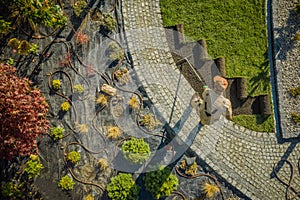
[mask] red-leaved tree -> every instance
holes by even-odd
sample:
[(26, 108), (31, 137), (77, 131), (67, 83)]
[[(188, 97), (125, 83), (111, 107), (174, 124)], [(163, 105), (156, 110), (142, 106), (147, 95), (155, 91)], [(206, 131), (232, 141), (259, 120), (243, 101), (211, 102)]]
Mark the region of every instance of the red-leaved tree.
[(48, 110), (48, 105), (38, 89), (32, 89), (30, 86), (31, 82), (27, 79), (18, 77), (15, 73), (16, 69), (12, 66), (6, 65), (0, 63), (0, 158), (11, 160), (16, 156), (25, 156), (37, 151), (37, 145), (36, 138), (45, 133), (49, 127), (48, 122), (46, 118), (46, 114)]

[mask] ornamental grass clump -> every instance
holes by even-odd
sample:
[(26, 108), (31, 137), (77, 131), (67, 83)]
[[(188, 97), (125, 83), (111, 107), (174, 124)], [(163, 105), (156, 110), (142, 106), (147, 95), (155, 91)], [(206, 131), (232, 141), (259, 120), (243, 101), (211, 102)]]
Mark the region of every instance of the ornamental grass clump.
[(96, 104), (102, 104), (100, 105), (106, 106), (108, 104), (108, 100), (106, 96), (104, 94), (100, 94), (96, 100)]
[(44, 168), (40, 161), (39, 157), (35, 155), (30, 155), (30, 159), (26, 162), (24, 171), (27, 172), (29, 178), (31, 179), (36, 177), (40, 175), (40, 170)]
[(48, 110), (48, 105), (40, 90), (31, 88), (30, 86), (31, 82), (25, 78), (19, 78), (16, 74), (16, 68), (0, 63), (0, 140), (0, 158), (12, 160), (16, 156), (26, 156), (34, 153), (37, 149), (37, 143), (36, 139), (46, 133), (49, 127), (49, 123), (46, 118), (46, 114)]
[(177, 190), (178, 182), (178, 178), (173, 174), (171, 169), (169, 167), (165, 167), (161, 166), (158, 170), (149, 172), (145, 174), (144, 180), (145, 186), (148, 191), (152, 194), (154, 198), (158, 199), (170, 196), (173, 191)]
[(54, 140), (58, 140), (63, 138), (64, 136), (64, 130), (65, 132), (64, 128), (60, 127), (53, 127), (50, 132), (50, 134), (53, 138)]
[(135, 96), (134, 96), (130, 98), (129, 103), (128, 103), (130, 108), (135, 109), (137, 109), (138, 108), (140, 104), (138, 98)]
[(161, 124), (160, 121), (157, 120), (152, 113), (147, 113), (149, 114), (146, 114), (141, 117), (140, 124), (144, 126), (149, 130), (151, 131), (158, 127)]
[(74, 164), (76, 164), (80, 161), (81, 157), (79, 152), (75, 151), (70, 151), (67, 155), (67, 160)]
[(111, 179), (111, 181), (107, 186), (108, 195), (110, 199), (115, 200), (137, 200), (140, 189), (140, 188), (135, 182), (133, 179), (131, 174), (119, 173), (121, 174), (119, 174)]
[(58, 188), (59, 187), (63, 190), (73, 190), (74, 185), (75, 183), (71, 177), (67, 175), (63, 176), (60, 180), (58, 184)]
[(219, 187), (218, 187), (215, 185), (211, 183), (207, 182), (206, 182), (202, 185), (201, 189), (204, 194), (206, 198), (212, 198), (216, 196), (220, 191)]
[(121, 151), (123, 152), (125, 158), (130, 161), (134, 163), (139, 163), (141, 164), (147, 160), (150, 156), (151, 152), (149, 144), (146, 142), (145, 142), (143, 138), (140, 139), (132, 137), (130, 140), (125, 141), (121, 147)]
[(114, 140), (118, 139), (122, 134), (122, 130), (117, 126), (109, 126), (107, 132), (107, 138)]
[(108, 168), (109, 166), (108, 162), (106, 158), (101, 158), (98, 160), (98, 164), (101, 171), (102, 171)]

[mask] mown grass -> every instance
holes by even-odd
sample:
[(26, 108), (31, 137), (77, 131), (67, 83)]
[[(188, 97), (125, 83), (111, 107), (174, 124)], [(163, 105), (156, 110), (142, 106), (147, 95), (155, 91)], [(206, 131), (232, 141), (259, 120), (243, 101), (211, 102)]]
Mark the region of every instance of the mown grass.
[[(235, 77), (247, 77), (247, 88), (249, 96), (255, 96), (270, 93), (270, 69), (267, 56), (267, 36), (265, 0), (160, 0), (163, 22), (165, 27), (172, 26), (176, 24), (184, 24), (185, 35), (195, 41), (201, 39), (205, 39), (207, 43), (208, 53), (212, 58), (225, 57), (226, 61), (226, 75), (228, 78)], [(241, 115), (232, 117), (234, 122), (253, 130), (257, 131), (268, 132), (274, 131), (274, 124), (273, 115), (267, 118), (259, 115)]]
[(233, 116), (233, 120), (234, 122), (251, 130), (253, 130), (261, 132), (275, 132), (274, 125), (274, 116), (272, 115), (267, 116), (259, 115), (239, 115), (237, 116)]
[(247, 77), (248, 83), (248, 95), (255, 96), (262, 94), (270, 93), (269, 72), (269, 67), (267, 57), (267, 41), (265, 9), (265, 0), (161, 0), (161, 8), (164, 26), (166, 27), (181, 23), (185, 25), (185, 35), (196, 41), (203, 38), (206, 40), (209, 54), (212, 58), (225, 57), (226, 61), (226, 67), (227, 77)]

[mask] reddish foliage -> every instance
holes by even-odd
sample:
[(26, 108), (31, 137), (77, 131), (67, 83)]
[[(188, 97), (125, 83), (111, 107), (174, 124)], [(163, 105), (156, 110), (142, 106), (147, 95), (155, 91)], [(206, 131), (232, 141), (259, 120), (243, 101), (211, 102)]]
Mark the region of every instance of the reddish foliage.
[(84, 34), (80, 31), (76, 33), (76, 42), (80, 44), (87, 44), (89, 40), (89, 36), (86, 34)]
[(70, 67), (71, 65), (71, 54), (68, 52), (66, 56), (61, 60), (59, 61), (59, 65), (63, 67)]
[(35, 152), (37, 149), (37, 145), (36, 138), (46, 132), (48, 128), (48, 121), (46, 118), (46, 114), (48, 110), (48, 105), (38, 89), (32, 89), (30, 86), (30, 81), (25, 78), (20, 78), (15, 75), (16, 68), (6, 65), (0, 63), (0, 158), (12, 160), (16, 155), (25, 156)]

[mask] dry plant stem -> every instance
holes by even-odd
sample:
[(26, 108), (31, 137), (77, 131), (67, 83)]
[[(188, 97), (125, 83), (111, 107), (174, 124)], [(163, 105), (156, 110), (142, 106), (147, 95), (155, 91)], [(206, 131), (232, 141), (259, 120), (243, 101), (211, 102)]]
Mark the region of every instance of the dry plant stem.
[(225, 200), (225, 197), (220, 183), (215, 176), (209, 174), (205, 174), (201, 173), (190, 176), (188, 176), (184, 174), (179, 171), (179, 167), (177, 165), (175, 168), (176, 173), (185, 178), (190, 179), (191, 179), (204, 176), (209, 178), (213, 180), (216, 184), (217, 186), (220, 190), (221, 195), (223, 200)]

